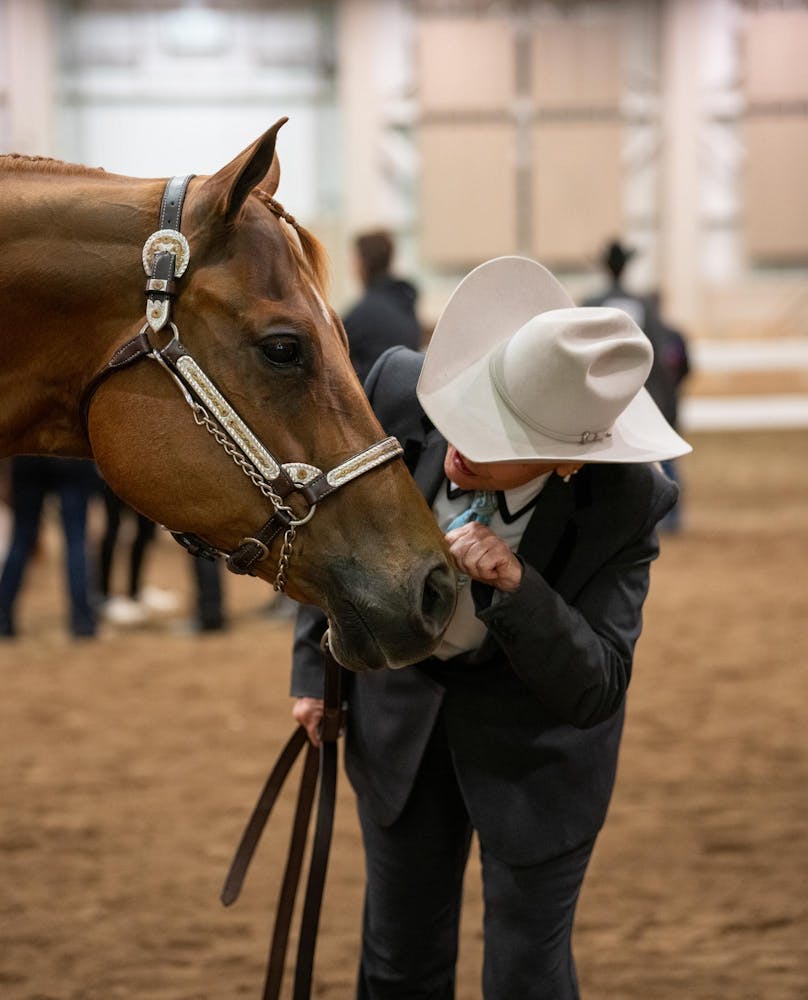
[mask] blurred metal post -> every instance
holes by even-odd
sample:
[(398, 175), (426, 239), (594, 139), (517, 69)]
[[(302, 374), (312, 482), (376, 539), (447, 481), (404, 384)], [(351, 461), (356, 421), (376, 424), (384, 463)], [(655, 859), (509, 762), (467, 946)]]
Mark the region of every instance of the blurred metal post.
[(55, 153), (54, 117), (55, 83), (57, 60), (55, 23), (59, 11), (53, 0), (6, 0), (5, 23), (2, 40), (4, 60), (8, 68), (7, 121), (6, 152), (51, 155)]
[(660, 273), (667, 311), (675, 322), (691, 329), (699, 316), (698, 277), (700, 262), (699, 227), (701, 202), (699, 176), (699, 140), (701, 129), (700, 100), (700, 53), (704, 12), (711, 4), (702, 0), (664, 0), (661, 17), (663, 157), (661, 183), (661, 248)]

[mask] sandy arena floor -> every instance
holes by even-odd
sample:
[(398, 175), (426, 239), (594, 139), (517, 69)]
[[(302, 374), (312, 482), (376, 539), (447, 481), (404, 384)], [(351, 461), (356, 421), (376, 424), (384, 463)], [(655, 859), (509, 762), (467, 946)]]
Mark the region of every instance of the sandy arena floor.
[[(286, 691), (291, 625), (266, 617), (271, 591), (253, 580), (226, 579), (232, 626), (227, 634), (197, 637), (182, 628), (187, 609), (137, 630), (109, 630), (94, 642), (72, 643), (65, 634), (61, 561), (52, 528), (20, 600), (21, 639), (0, 645), (0, 996), (5, 1000), (208, 1000), (259, 996), (275, 891), (283, 866), (291, 804), (285, 800), (262, 845), (241, 901), (226, 912), (217, 898), (231, 852), (271, 762), (292, 728)], [(802, 1000), (808, 996), (808, 856), (808, 753), (805, 736), (808, 554), (808, 433), (696, 435), (696, 453), (680, 465), (687, 480), (685, 533), (666, 539), (654, 573), (644, 635), (639, 646), (617, 792), (585, 886), (577, 921), (576, 952), (584, 996), (592, 1000)], [(362, 890), (361, 855), (349, 789), (343, 780), (315, 974), (317, 997), (347, 1000), (352, 996)], [(469, 871), (458, 990), (458, 1000), (479, 1000), (480, 910), (476, 862)], [(152, 552), (148, 582), (177, 591), (187, 606), (191, 583), (187, 557), (164, 536)]]

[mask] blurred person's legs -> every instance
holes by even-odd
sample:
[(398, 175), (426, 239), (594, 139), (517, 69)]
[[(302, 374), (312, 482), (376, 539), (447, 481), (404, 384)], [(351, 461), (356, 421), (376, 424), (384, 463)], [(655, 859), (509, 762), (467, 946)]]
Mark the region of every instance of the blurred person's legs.
[(14, 607), (27, 565), (36, 545), (42, 508), (48, 486), (41, 476), (41, 459), (23, 457), (14, 459), (12, 467), (10, 500), (12, 509), (13, 521), (10, 545), (0, 579), (0, 636), (9, 637), (15, 635), (14, 616)]
[(99, 563), (99, 587), (102, 599), (106, 600), (110, 597), (111, 589), (111, 577), (113, 557), (119, 531), (123, 504), (105, 482), (103, 489), (103, 497), (106, 520), (105, 530), (101, 541)]
[(223, 593), (220, 562), (192, 556), (192, 565), (196, 588), (196, 628), (203, 632), (223, 630), (227, 624), (223, 608)]
[(86, 533), (88, 494), (83, 482), (65, 481), (59, 491), (66, 546), (66, 567), (70, 606), (71, 631), (75, 637), (89, 637), (95, 635), (96, 627), (95, 616), (89, 596), (89, 573), (86, 546)]
[(680, 494), (678, 500), (665, 517), (658, 523), (658, 531), (668, 533), (676, 533), (680, 531), (682, 526), (682, 484), (677, 464), (674, 460), (663, 460), (661, 464), (664, 472), (670, 480), (678, 485), (680, 489)]
[(142, 591), (142, 582), (144, 559), (145, 553), (155, 538), (156, 528), (155, 523), (145, 516), (135, 511), (136, 521), (136, 531), (131, 550), (129, 567), (128, 596), (133, 600), (138, 600)]
[[(155, 539), (157, 526), (152, 520), (133, 509), (123, 501), (105, 484), (104, 499), (107, 522), (105, 534), (101, 543), (100, 587), (104, 605), (103, 614), (108, 621), (118, 625), (138, 625), (144, 623), (152, 611), (162, 612), (175, 610), (178, 604), (176, 597), (171, 591), (142, 585), (146, 552)], [(126, 596), (116, 596), (112, 594), (112, 566), (122, 519), (130, 519), (134, 524), (134, 535), (132, 539), (126, 569)]]

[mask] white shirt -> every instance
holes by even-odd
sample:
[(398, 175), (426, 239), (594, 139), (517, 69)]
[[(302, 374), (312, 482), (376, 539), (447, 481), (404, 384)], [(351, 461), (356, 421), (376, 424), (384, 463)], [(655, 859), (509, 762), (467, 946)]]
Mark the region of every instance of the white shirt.
[[(490, 530), (509, 545), (510, 549), (515, 552), (519, 545), (534, 504), (551, 473), (546, 473), (521, 486), (498, 494), (500, 510), (494, 514), (489, 525)], [(456, 610), (434, 655), (443, 660), (479, 647), (485, 638), (486, 626), (476, 617), (470, 584), (459, 588)], [(444, 532), (453, 519), (470, 506), (471, 494), (459, 492), (457, 487), (445, 479), (431, 508), (440, 527)], [(504, 502), (505, 516), (501, 513)]]

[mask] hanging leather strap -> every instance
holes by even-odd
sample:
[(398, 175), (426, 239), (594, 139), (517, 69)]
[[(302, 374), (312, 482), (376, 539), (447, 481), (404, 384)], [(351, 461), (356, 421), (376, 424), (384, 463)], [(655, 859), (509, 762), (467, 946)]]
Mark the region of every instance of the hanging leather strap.
[(318, 774), (319, 758), (316, 748), (308, 742), (297, 802), (287, 860), (279, 896), (265, 978), (263, 1000), (274, 1000), (280, 995), (290, 928), (300, 880), (305, 849)]
[(300, 784), (286, 866), (278, 900), (262, 1000), (278, 1000), (282, 983), (290, 926), (302, 870), (302, 865), (313, 803), (319, 778), (319, 794), (317, 816), (299, 937), (293, 1000), (310, 1000), (314, 956), (334, 819), (337, 781), (337, 742), (343, 723), (342, 696), (342, 669), (324, 646), (325, 671), (324, 713), (320, 731), (321, 743), (319, 751), (308, 741), (305, 729), (298, 727), (287, 742), (270, 774), (247, 824), (226, 877), (221, 896), (224, 905), (229, 906), (236, 901), (261, 836), (290, 770), (303, 748), (307, 748)]
[[(324, 713), (321, 725), (320, 768), (320, 788), (316, 824), (299, 937), (293, 1000), (310, 1000), (314, 956), (331, 841), (335, 809), (338, 759), (337, 743), (344, 720), (342, 706), (342, 669), (331, 655), (326, 645), (323, 652), (325, 660)], [(275, 1000), (274, 997), (265, 996), (264, 1000)]]

